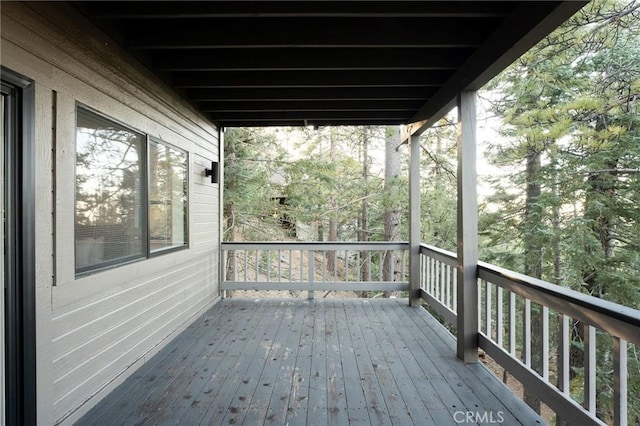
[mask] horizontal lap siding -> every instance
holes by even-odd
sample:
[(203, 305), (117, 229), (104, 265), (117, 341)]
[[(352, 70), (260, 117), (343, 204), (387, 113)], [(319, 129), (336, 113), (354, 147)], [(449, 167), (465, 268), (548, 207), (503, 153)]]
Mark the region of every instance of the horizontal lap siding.
[[(71, 423), (163, 346), (172, 335), (186, 326), (218, 297), (219, 187), (204, 176), (204, 169), (219, 159), (217, 129), (139, 65), (68, 6), (59, 4), (6, 3), (2, 8), (2, 62), (4, 66), (34, 80), (37, 87), (36, 145), (39, 154), (37, 168), (40, 177), (36, 195), (39, 211), (37, 233), (38, 314), (42, 325), (38, 332), (38, 417), (41, 424)], [(149, 258), (76, 279), (73, 264), (73, 211), (75, 144), (75, 102), (85, 105), (125, 125), (187, 151), (189, 155), (189, 248)]]

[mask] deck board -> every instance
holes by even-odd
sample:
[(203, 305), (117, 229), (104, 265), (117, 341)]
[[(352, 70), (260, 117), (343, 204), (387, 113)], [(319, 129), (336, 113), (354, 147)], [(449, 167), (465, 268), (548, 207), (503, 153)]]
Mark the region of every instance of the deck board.
[(420, 308), (410, 308), (406, 300), (392, 299), (326, 299), (311, 301), (300, 299), (269, 300), (227, 299), (219, 302), (87, 413), (77, 424), (152, 424), (171, 425), (180, 424), (227, 425), (231, 424), (316, 425), (455, 425), (457, 412), (499, 413), (505, 424), (543, 424), (542, 420), (481, 365), (465, 365), (455, 357), (455, 341), (433, 317)]

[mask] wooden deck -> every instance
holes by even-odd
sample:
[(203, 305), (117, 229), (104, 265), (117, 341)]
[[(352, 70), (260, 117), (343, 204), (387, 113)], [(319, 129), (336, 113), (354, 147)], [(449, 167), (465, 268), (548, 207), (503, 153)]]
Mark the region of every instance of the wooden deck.
[(379, 299), (338, 300), (324, 299), (310, 302), (302, 299), (270, 300), (226, 299), (215, 305), (82, 418), (78, 424), (118, 425), (122, 424), (249, 425), (325, 425), (329, 424), (394, 425), (516, 424), (531, 425), (544, 422), (514, 395), (481, 364), (465, 365), (455, 357), (455, 340), (424, 310), (407, 307), (407, 300)]

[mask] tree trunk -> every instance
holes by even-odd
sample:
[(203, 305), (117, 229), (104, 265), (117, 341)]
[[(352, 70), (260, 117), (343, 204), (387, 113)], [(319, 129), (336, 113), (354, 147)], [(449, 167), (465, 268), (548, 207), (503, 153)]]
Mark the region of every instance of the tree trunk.
[[(225, 198), (223, 210), (224, 221), (225, 225), (224, 228), (226, 236), (226, 241), (235, 241), (236, 237), (235, 214), (233, 201)], [(226, 147), (226, 156), (225, 161), (226, 167), (230, 172), (224, 181), (225, 185), (225, 190), (233, 193), (236, 189), (236, 181), (233, 173), (233, 169), (236, 156), (235, 151), (235, 147), (232, 141)], [(231, 281), (236, 274), (235, 267), (236, 263), (234, 260), (236, 255), (235, 250), (231, 250), (227, 253), (226, 270), (226, 277), (227, 281)], [(233, 297), (233, 291), (229, 289), (226, 293), (227, 298)]]
[[(368, 187), (369, 165), (368, 145), (369, 141), (368, 128), (364, 127), (362, 134), (362, 172), (364, 189), (361, 209), (360, 228), (360, 241), (368, 241)], [(363, 251), (362, 254), (361, 281), (367, 281), (370, 274), (370, 270), (369, 255), (368, 251)], [(361, 291), (361, 297), (366, 298), (369, 296), (367, 291)]]
[[(385, 204), (384, 219), (384, 236), (386, 241), (395, 241), (399, 240), (400, 232), (400, 209), (396, 201), (398, 189), (397, 183), (401, 170), (399, 147), (400, 143), (400, 130), (399, 126), (390, 126), (386, 128), (385, 149), (385, 196), (387, 200)], [(395, 257), (393, 251), (387, 251), (384, 256), (383, 273), (383, 279), (386, 281), (396, 281), (396, 275), (400, 273), (400, 266), (398, 261)], [(384, 292), (384, 297), (389, 297), (392, 292)]]
[[(337, 241), (338, 237), (337, 232), (337, 203), (335, 197), (330, 197), (330, 204), (331, 212), (329, 216), (329, 220), (328, 241)], [(334, 128), (330, 127), (329, 129), (330, 133), (330, 159), (333, 164), (336, 161), (337, 145)], [(336, 271), (336, 251), (329, 251), (327, 255), (327, 269), (330, 275), (336, 279), (334, 272)]]
[[(595, 297), (604, 298), (608, 290), (604, 280), (599, 279), (601, 273), (607, 266), (608, 260), (613, 256), (614, 244), (614, 214), (612, 210), (611, 203), (615, 196), (615, 190), (617, 178), (616, 171), (619, 160), (618, 158), (610, 158), (604, 165), (603, 170), (588, 174), (584, 207), (584, 219), (591, 224), (591, 232), (599, 243), (601, 252), (596, 254), (597, 259), (604, 259), (582, 270), (583, 282), (588, 293)], [(584, 351), (581, 346), (573, 344), (570, 351), (570, 367), (584, 367)], [(576, 320), (573, 328), (571, 338), (573, 342), (584, 342), (584, 324)], [(601, 116), (596, 119), (596, 131), (603, 131), (606, 127), (605, 118)], [(596, 415), (603, 420), (606, 416), (599, 404), (601, 400), (597, 398)], [(594, 250), (593, 246), (589, 246), (584, 248), (587, 256), (591, 257)], [(605, 392), (600, 382), (596, 391), (598, 393)], [(597, 364), (601, 360), (596, 360)]]
[(554, 283), (558, 285), (562, 285), (562, 266), (561, 262), (560, 229), (561, 220), (560, 215), (560, 204), (558, 201), (559, 194), (558, 169), (557, 161), (554, 157), (552, 160), (553, 180), (553, 185), (552, 189), (553, 197), (552, 217), (553, 237), (553, 269)]
[[(538, 202), (541, 194), (541, 186), (539, 180), (539, 175), (541, 167), (541, 153), (534, 148), (530, 148), (526, 156), (526, 199), (524, 224), (525, 228), (524, 237), (524, 254), (525, 260), (524, 271), (526, 275), (538, 278), (542, 278), (542, 245), (540, 239), (540, 229), (542, 225), (542, 211)], [(542, 311), (538, 305), (531, 305), (531, 368), (542, 375), (543, 360), (542, 345)], [(540, 414), (540, 400), (525, 387), (524, 392), (524, 400), (531, 408)]]

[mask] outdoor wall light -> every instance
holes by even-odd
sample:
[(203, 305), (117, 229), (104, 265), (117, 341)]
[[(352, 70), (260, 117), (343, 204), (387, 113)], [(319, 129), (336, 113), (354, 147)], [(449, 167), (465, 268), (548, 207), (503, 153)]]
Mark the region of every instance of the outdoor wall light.
[(219, 163), (215, 161), (212, 161), (211, 165), (211, 169), (207, 168), (205, 168), (205, 176), (211, 176), (211, 183), (215, 184), (219, 183)]

